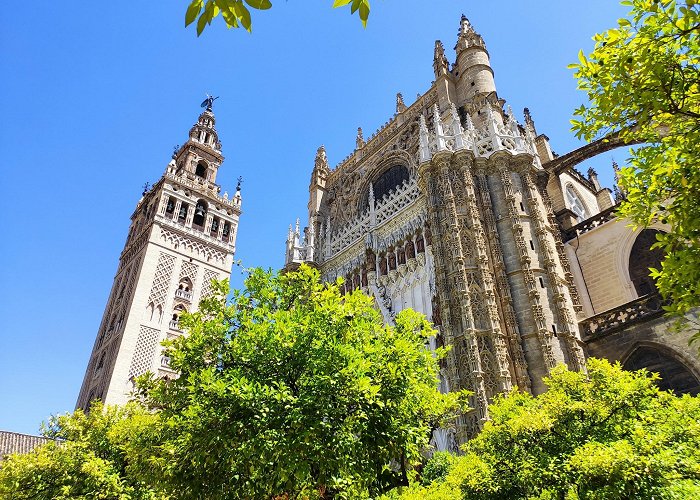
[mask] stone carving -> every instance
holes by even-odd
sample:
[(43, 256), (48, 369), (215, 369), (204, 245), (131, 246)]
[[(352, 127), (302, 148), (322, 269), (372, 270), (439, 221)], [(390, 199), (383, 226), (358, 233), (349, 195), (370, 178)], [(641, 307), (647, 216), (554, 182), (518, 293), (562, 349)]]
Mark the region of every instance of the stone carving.
[(154, 307), (165, 305), (165, 300), (167, 296), (174, 264), (176, 259), (175, 256), (169, 255), (161, 252), (158, 261), (153, 282), (147, 303), (153, 304)]
[(141, 325), (139, 334), (129, 370), (129, 379), (135, 378), (143, 374), (151, 369), (155, 355), (155, 351), (159, 337), (160, 330)]
[(212, 292), (211, 281), (215, 279), (219, 279), (218, 273), (214, 271), (208, 269), (204, 271), (202, 281), (202, 289), (200, 295), (200, 300), (207, 297), (211, 295)]

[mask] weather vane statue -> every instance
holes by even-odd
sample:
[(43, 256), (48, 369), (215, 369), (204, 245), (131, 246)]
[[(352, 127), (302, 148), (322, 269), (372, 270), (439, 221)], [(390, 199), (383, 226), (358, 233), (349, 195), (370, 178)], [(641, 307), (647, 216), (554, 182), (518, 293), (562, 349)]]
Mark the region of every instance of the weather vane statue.
[(212, 111), (212, 107), (215, 100), (219, 98), (219, 96), (215, 97), (212, 96), (208, 94), (206, 94), (206, 99), (202, 102), (200, 106), (207, 109), (205, 110), (208, 111)]

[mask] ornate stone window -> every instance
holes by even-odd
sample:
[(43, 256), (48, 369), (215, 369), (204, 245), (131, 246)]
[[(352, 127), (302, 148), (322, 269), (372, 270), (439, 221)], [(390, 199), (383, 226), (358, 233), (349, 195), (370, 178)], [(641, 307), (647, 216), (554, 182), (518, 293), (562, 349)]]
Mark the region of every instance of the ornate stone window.
[[(403, 165), (398, 164), (392, 166), (385, 170), (371, 183), (373, 188), (374, 198), (377, 202), (381, 201), (386, 195), (395, 190), (405, 182), (409, 180), (409, 170)], [(369, 192), (363, 194), (361, 209), (362, 212), (367, 209)]]
[(577, 193), (574, 188), (572, 184), (568, 184), (566, 188), (566, 197), (567, 203), (569, 207), (576, 215), (578, 222), (581, 222), (589, 217), (585, 206)]
[(655, 291), (655, 285), (654, 281), (650, 276), (650, 268), (660, 268), (664, 257), (664, 253), (662, 249), (656, 248), (652, 250), (651, 246), (657, 241), (656, 237), (661, 231), (654, 229), (644, 229), (638, 235), (632, 247), (629, 258), (629, 274), (632, 282), (639, 297), (646, 295)]

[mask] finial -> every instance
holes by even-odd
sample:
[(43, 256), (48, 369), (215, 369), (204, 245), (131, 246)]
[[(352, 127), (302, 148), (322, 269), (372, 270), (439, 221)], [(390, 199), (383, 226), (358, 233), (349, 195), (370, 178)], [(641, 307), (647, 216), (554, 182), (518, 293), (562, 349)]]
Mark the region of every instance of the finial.
[(213, 103), (217, 98), (218, 100), (219, 96), (215, 97), (212, 96), (208, 94), (204, 94), (207, 96), (205, 100), (199, 105), (207, 110), (205, 111), (207, 111), (211, 112), (212, 110)]
[(237, 182), (236, 191), (241, 191), (241, 186), (243, 181), (243, 177), (241, 176), (240, 175), (237, 179)]
[(326, 152), (324, 145), (321, 145), (317, 150), (315, 161), (315, 169), (329, 170), (328, 162)]
[(172, 158), (176, 158), (177, 153), (180, 148), (180, 145), (178, 144), (176, 144), (173, 148)]
[(534, 124), (533, 120), (531, 116), (529, 108), (525, 107), (524, 110), (524, 115), (525, 123), (529, 125), (532, 124)]
[(400, 113), (406, 110), (406, 106), (403, 99), (402, 92), (401, 94), (400, 92), (396, 94), (396, 113)]
[(592, 177), (597, 176), (597, 172), (596, 171), (593, 167), (589, 167), (587, 171), (587, 172), (589, 179)]
[(143, 187), (143, 190), (142, 195), (144, 195), (145, 196), (149, 190), (151, 186), (150, 186), (149, 182), (146, 182)]
[(463, 49), (474, 46), (485, 48), (485, 44), (483, 38), (475, 30), (473, 26), (463, 13), (460, 20), (460, 28), (459, 28), (457, 45), (455, 47), (459, 52)]
[(474, 31), (472, 26), (465, 14), (461, 14), (460, 25), (460, 34), (465, 34), (469, 31)]
[(363, 136), (363, 131), (361, 127), (358, 127), (357, 131), (356, 142), (356, 149), (361, 149), (365, 144), (365, 142)]
[(435, 41), (433, 68), (434, 66), (435, 77), (437, 78), (445, 74), (449, 71), (449, 63), (445, 54), (444, 47), (440, 39)]

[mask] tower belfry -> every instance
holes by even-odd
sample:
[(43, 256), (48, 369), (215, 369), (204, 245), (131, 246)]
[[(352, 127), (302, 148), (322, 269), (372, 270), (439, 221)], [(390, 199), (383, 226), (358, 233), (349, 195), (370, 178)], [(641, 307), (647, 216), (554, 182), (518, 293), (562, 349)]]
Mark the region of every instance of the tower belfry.
[(127, 401), (135, 378), (149, 370), (160, 377), (174, 375), (160, 345), (163, 340), (180, 336), (179, 317), (183, 312), (196, 309), (199, 301), (210, 293), (210, 280), (229, 278), (231, 270), (241, 206), (240, 182), (234, 196), (220, 195), (221, 188), (215, 182), (218, 171), (224, 160), (212, 110), (214, 98), (208, 97), (203, 104), (204, 110), (190, 130), (187, 142), (176, 150), (161, 179), (145, 191), (131, 217), (131, 225), (90, 359), (76, 406), (87, 410), (92, 400), (100, 399), (106, 404), (122, 404)]

